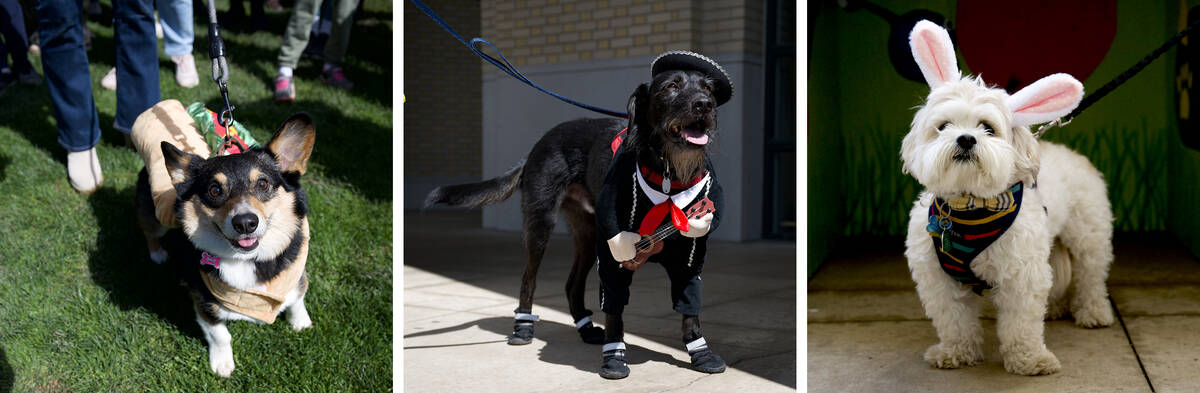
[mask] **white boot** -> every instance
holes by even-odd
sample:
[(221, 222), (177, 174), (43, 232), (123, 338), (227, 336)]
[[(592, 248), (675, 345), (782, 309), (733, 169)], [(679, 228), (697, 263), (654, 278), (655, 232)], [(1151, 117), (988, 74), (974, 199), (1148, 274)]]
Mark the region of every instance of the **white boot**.
[(69, 152), (67, 156), (67, 162), (69, 181), (72, 187), (84, 194), (89, 194), (95, 191), (103, 182), (103, 178), (100, 165), (98, 159), (96, 147), (92, 147), (91, 149), (77, 152)]
[(115, 67), (114, 67), (102, 78), (101, 83), (102, 87), (108, 90), (115, 90), (116, 88), (117, 80), (115, 72), (116, 72)]

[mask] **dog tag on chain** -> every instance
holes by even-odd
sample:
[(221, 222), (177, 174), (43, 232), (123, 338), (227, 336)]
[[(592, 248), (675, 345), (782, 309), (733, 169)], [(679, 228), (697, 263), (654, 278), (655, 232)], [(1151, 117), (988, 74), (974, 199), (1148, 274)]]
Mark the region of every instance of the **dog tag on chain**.
[(670, 187), (670, 180), (665, 176), (664, 175), (662, 182), (662, 189), (664, 193), (670, 193), (671, 188)]
[(941, 237), (941, 248), (943, 252), (947, 253), (951, 253), (952, 244), (949, 239), (951, 233), (954, 233), (948, 230), (942, 232)]

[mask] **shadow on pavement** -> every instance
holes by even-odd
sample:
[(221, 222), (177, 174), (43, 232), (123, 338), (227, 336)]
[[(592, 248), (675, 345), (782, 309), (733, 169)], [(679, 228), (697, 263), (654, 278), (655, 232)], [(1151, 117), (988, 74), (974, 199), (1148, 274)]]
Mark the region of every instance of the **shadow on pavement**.
[[(546, 344), (539, 353), (539, 360), (549, 363), (572, 366), (579, 370), (589, 372), (599, 372), (601, 353), (600, 346), (583, 343), (577, 339), (573, 340), (559, 340), (545, 340)], [(482, 329), (495, 333), (501, 337), (506, 337), (512, 330), (513, 319), (509, 317), (490, 317), (468, 322), (453, 326), (405, 335), (405, 339), (442, 334), (461, 330), (477, 326)], [(649, 362), (660, 362), (670, 364), (681, 368), (690, 369), (690, 364), (665, 354), (627, 343), (629, 364), (641, 364)], [(535, 340), (542, 340), (541, 337), (575, 337), (576, 331), (575, 326), (544, 320), (537, 323)], [(498, 340), (468, 343), (420, 346), (405, 346), (403, 350), (501, 343), (508, 342), (503, 338)]]

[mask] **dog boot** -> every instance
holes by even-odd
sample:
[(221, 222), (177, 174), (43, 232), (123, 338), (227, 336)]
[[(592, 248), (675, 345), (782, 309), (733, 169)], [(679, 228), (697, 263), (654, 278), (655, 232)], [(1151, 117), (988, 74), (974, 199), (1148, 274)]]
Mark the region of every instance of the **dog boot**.
[(525, 345), (531, 343), (534, 335), (534, 323), (540, 319), (537, 315), (530, 314), (531, 310), (527, 310), (515, 309), (515, 315), (514, 328), (512, 333), (508, 337), (508, 345)]
[(599, 374), (602, 377), (608, 379), (621, 379), (627, 377), (630, 372), (626, 362), (625, 353), (626, 347), (624, 343), (619, 341), (605, 344), (603, 348), (602, 365)]
[(708, 347), (704, 338), (701, 337), (697, 339), (685, 344), (691, 358), (692, 368), (698, 371), (706, 373), (720, 373), (726, 370), (726, 364), (723, 359), (711, 351)]
[(604, 341), (604, 330), (601, 328), (593, 325), (589, 316), (586, 316), (576, 322), (577, 329), (583, 341), (589, 344), (602, 344)]

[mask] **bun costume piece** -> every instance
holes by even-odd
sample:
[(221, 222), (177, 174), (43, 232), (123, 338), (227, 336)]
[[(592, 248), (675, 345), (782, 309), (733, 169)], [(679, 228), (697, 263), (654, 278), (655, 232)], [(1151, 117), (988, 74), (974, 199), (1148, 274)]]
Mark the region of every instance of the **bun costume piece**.
[[(203, 103), (194, 103), (185, 109), (178, 100), (161, 101), (138, 116), (133, 125), (130, 136), (135, 148), (145, 164), (156, 218), (162, 226), (170, 228), (179, 227), (175, 213), (177, 193), (164, 161), (161, 143), (167, 142), (184, 152), (202, 157), (212, 157), (214, 152), (222, 151), (226, 154), (236, 154), (242, 151), (240, 146), (257, 147), (258, 143), (240, 123), (236, 122), (227, 130), (216, 122), (216, 114), (204, 108)], [(260, 287), (244, 290), (232, 287), (219, 278), (220, 258), (203, 252), (175, 256), (186, 264), (181, 271), (185, 280), (201, 282), (224, 307), (270, 324), (276, 319), (287, 293), (299, 284), (303, 275), (307, 253), (307, 244), (303, 244), (288, 268)], [(226, 133), (230, 134), (241, 146), (231, 145), (221, 149)], [(302, 224), (303, 239), (308, 237), (307, 219)]]

